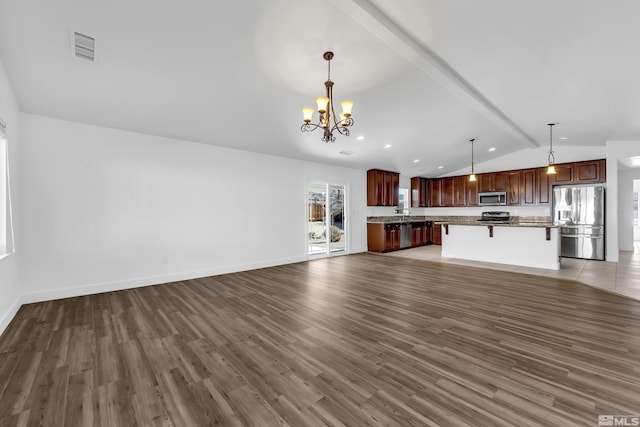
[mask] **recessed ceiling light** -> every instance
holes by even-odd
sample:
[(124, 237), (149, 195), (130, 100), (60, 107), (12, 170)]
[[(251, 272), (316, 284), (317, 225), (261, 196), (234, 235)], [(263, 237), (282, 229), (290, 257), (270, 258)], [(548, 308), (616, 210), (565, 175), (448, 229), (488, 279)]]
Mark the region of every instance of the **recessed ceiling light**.
[(362, 135), (358, 136), (356, 139), (359, 141), (361, 141), (365, 139), (366, 138)]
[(438, 166), (438, 169), (442, 169), (445, 167), (441, 165), (442, 166)]
[(417, 163), (421, 161), (419, 159), (415, 159), (414, 158), (413, 163)]
[(487, 150), (490, 152), (492, 152), (496, 150), (496, 148), (494, 147), (492, 147)]
[(630, 161), (633, 167), (634, 166), (640, 166), (640, 156), (632, 156), (634, 157), (630, 157)]
[(387, 144), (383, 147), (386, 148), (387, 148), (387, 149), (392, 147), (392, 145), (391, 144)]
[(562, 140), (568, 140), (568, 137), (560, 137), (557, 139)]

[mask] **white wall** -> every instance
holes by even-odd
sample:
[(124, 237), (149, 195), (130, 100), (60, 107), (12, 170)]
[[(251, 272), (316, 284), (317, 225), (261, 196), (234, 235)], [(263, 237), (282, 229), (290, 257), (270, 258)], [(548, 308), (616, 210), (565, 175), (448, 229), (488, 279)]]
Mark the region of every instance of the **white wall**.
[(618, 205), (619, 249), (625, 251), (633, 251), (633, 240), (634, 236), (633, 217), (633, 202), (634, 180), (640, 180), (640, 168), (635, 168), (631, 169), (620, 170), (618, 182)]
[[(0, 115), (7, 125), (8, 148), (10, 164), (12, 190), (12, 205), (14, 217), (14, 227), (18, 226), (19, 211), (18, 189), (19, 185), (18, 174), (18, 155), (19, 143), (18, 120), (19, 109), (3, 65), (0, 61)], [(0, 260), (0, 335), (17, 312), (20, 305), (20, 293), (18, 287), (17, 259), (19, 255), (20, 248), (19, 235), (15, 236), (18, 254), (10, 255)]]
[(618, 164), (620, 159), (640, 155), (640, 141), (607, 141), (606, 145), (607, 157), (606, 155), (607, 181), (606, 213), (607, 217), (606, 221), (607, 225), (606, 230), (607, 244), (607, 261), (617, 262), (619, 259), (619, 249), (623, 249), (620, 244), (619, 233), (621, 229), (620, 224), (624, 218), (620, 218), (619, 213), (625, 207), (619, 205), (619, 192), (620, 182), (624, 188), (625, 183), (628, 178), (619, 174)]
[(22, 145), (21, 172), (23, 199), (23, 255), (20, 259), (21, 280), (28, 302), (196, 277), (306, 260), (306, 184), (308, 180), (327, 180), (348, 185), (347, 203), (350, 232), (349, 248), (352, 253), (366, 250), (366, 175), (364, 171), (272, 156), (70, 122), (28, 114), (21, 114)]

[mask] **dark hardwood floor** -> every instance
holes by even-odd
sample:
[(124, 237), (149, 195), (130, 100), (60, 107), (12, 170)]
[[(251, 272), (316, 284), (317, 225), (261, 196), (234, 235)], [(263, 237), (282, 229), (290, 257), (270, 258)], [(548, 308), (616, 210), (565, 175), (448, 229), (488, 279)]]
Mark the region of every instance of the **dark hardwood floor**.
[(369, 254), (358, 254), (169, 284), (27, 305), (23, 306), (0, 340), (0, 425), (113, 426), (149, 425), (180, 426), (364, 425), (467, 426), (596, 426), (598, 414), (640, 414), (640, 303), (570, 281)]

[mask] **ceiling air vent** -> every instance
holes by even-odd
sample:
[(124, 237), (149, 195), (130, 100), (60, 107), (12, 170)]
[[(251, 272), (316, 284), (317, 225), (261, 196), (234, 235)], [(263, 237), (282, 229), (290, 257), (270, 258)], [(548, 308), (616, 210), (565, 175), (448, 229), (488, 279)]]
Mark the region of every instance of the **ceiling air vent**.
[(352, 151), (347, 150), (343, 150), (338, 153), (344, 155), (349, 156), (355, 153)]
[(94, 61), (95, 55), (95, 39), (80, 33), (74, 33), (75, 39), (75, 56), (81, 58), (91, 61)]

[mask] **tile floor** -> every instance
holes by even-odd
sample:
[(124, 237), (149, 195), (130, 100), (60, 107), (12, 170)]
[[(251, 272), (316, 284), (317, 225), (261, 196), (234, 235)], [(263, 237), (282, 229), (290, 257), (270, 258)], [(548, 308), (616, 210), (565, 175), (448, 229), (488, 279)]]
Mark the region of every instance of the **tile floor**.
[(537, 275), (576, 280), (582, 283), (635, 299), (640, 300), (640, 241), (636, 241), (634, 245), (634, 252), (625, 251), (620, 253), (620, 259), (618, 263), (567, 258), (562, 258), (560, 270), (551, 270), (472, 261), (450, 258), (442, 258), (441, 253), (441, 247), (433, 245), (387, 253), (386, 256), (393, 256), (461, 264), (472, 266)]

